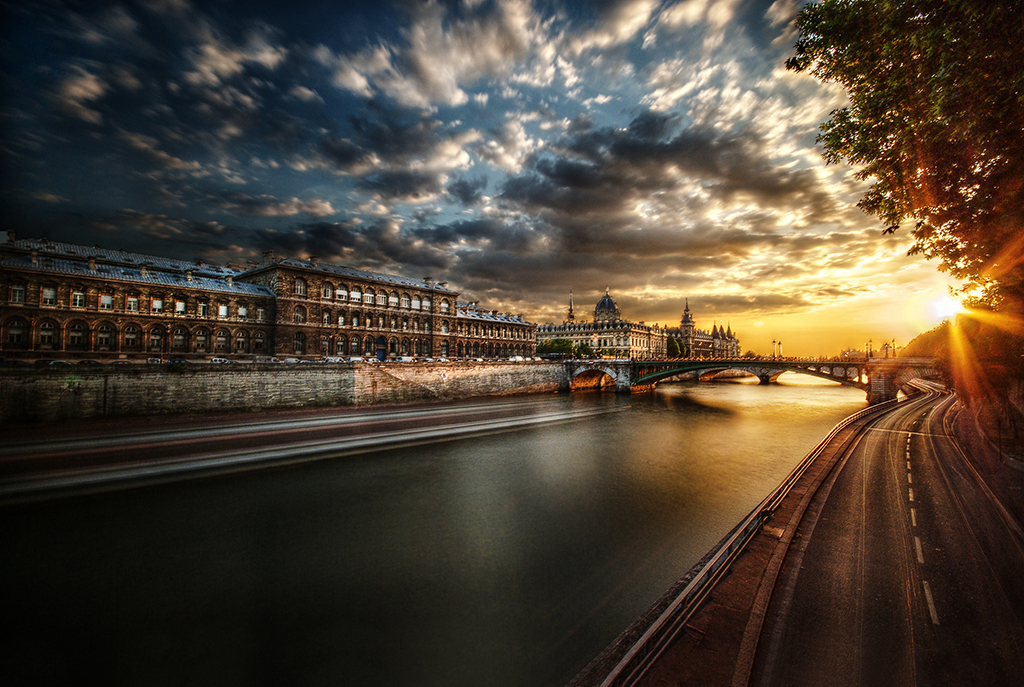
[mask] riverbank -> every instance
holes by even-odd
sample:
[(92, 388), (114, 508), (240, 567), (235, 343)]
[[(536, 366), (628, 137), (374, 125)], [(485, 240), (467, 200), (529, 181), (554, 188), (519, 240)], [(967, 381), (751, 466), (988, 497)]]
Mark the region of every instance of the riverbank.
[[(714, 687), (746, 687), (763, 616), (774, 587), (775, 577), (791, 544), (800, 538), (799, 529), (800, 521), (814, 494), (828, 477), (849, 439), (860, 430), (855, 422), (835, 436), (775, 512), (772, 518), (750, 542), (700, 610), (691, 617), (683, 629), (650, 669), (634, 684), (639, 687), (660, 687), (667, 685)], [(1024, 465), (1019, 449), (1011, 452), (1000, 440), (1006, 441), (1005, 435), (992, 436), (992, 429), (998, 427), (993, 408), (968, 408), (958, 403), (948, 429), (955, 437), (965, 456), (1009, 513), (1019, 522), (1024, 522)], [(698, 564), (686, 576), (611, 646), (568, 686), (591, 687), (602, 683), (604, 676), (660, 612), (685, 586)]]

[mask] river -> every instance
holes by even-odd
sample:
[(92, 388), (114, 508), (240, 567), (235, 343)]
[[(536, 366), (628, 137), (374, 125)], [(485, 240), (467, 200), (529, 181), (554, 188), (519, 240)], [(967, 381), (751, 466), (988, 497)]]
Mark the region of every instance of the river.
[(734, 382), (663, 384), (652, 395), (568, 394), (517, 398), (513, 403), (557, 412), (589, 406), (604, 411), (597, 416), (468, 439), (226, 476), (15, 506), (0, 509), (4, 625), (15, 634), (0, 649), (0, 670), (17, 684), (77, 684), (89, 679), (124, 685), (293, 685), (562, 687), (773, 489), (839, 420), (866, 405), (864, 392), (789, 374), (776, 386)]

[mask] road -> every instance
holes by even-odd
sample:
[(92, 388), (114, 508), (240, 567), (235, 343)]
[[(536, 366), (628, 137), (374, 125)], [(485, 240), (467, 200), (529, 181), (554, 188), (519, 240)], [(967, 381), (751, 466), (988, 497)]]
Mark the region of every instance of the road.
[(878, 420), (865, 432), (811, 506), (780, 575), (759, 646), (750, 685), (834, 686), (919, 685), (1019, 685), (1024, 673), (1024, 543), (1020, 525), (993, 498), (948, 433), (952, 398), (931, 395), (902, 404)]

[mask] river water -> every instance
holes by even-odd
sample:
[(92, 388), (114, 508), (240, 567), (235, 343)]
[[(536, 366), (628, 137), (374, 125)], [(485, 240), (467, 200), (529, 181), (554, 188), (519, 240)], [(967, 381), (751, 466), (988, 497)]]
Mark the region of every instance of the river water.
[(607, 411), (589, 418), (451, 442), (221, 477), (1, 509), (2, 611), (16, 638), (0, 647), (0, 670), (17, 684), (76, 684), (90, 677), (114, 685), (293, 685), (562, 687), (770, 492), (840, 419), (866, 405), (864, 392), (787, 374), (780, 385), (739, 383), (665, 384), (652, 395), (569, 394), (515, 399), (515, 403), (556, 413), (586, 407)]

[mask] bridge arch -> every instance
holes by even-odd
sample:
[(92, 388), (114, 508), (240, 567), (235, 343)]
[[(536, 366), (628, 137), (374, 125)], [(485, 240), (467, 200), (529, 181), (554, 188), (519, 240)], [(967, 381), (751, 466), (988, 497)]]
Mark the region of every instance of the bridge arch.
[(870, 383), (864, 379), (864, 370), (858, 366), (844, 365), (812, 365), (786, 362), (750, 361), (727, 361), (713, 360), (703, 361), (693, 360), (677, 361), (660, 361), (656, 364), (643, 365), (639, 368), (633, 382), (633, 386), (650, 386), (671, 377), (687, 372), (696, 372), (702, 379), (729, 369), (745, 372), (756, 377), (764, 384), (776, 381), (783, 372), (793, 372), (836, 382), (866, 391)]

